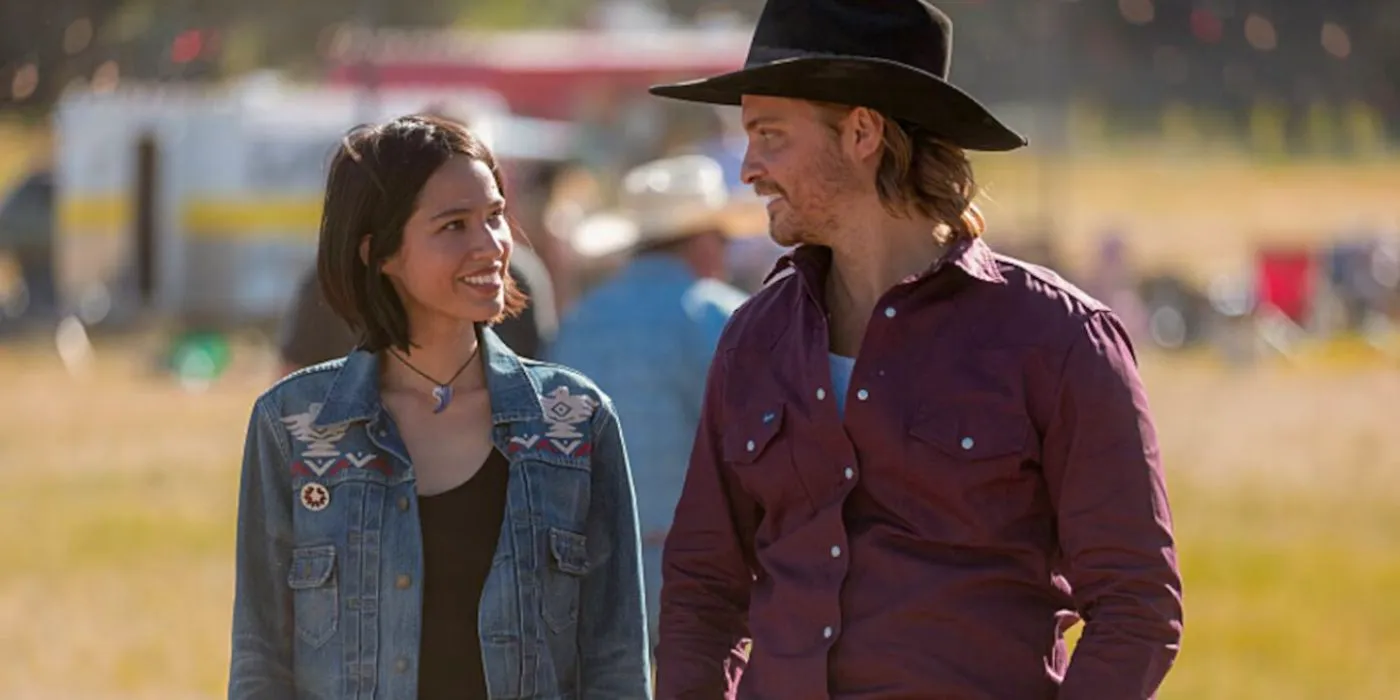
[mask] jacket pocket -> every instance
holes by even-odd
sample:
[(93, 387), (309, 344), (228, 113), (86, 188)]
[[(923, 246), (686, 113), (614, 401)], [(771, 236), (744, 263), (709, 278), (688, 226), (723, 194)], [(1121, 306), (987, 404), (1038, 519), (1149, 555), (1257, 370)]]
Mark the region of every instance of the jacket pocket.
[(295, 548), (292, 553), (291, 569), (288, 575), (288, 585), (292, 589), (295, 624), (297, 633), (301, 640), (313, 648), (320, 648), (336, 633), (339, 618), (338, 581), (335, 576), (336, 564), (336, 550), (334, 544)]
[(545, 622), (554, 633), (561, 633), (576, 625), (578, 620), (581, 580), (588, 572), (589, 567), (586, 537), (581, 534), (557, 528), (549, 528), (548, 533), (549, 561), (550, 565), (545, 573), (545, 582), (543, 609)]

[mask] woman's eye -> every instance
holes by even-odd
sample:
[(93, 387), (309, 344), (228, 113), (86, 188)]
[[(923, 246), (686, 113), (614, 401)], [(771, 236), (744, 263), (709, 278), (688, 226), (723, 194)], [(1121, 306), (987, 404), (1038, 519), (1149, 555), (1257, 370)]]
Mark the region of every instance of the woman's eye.
[(460, 220), (454, 220), (449, 222), (443, 226), (443, 230), (450, 230), (454, 231), (463, 229), (465, 222), (459, 219)]

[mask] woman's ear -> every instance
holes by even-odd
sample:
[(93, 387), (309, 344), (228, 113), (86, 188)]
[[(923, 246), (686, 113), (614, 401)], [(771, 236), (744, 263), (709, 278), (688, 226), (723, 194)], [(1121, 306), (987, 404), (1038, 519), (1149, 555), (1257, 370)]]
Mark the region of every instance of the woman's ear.
[(371, 236), (367, 235), (362, 238), (359, 248), (359, 255), (363, 265), (368, 267), (369, 263), (369, 249), (371, 238)]

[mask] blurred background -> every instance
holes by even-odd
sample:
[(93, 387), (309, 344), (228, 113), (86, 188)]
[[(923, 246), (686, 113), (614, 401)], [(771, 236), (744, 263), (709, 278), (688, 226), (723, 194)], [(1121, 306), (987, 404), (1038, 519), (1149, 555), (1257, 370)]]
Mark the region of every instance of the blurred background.
[[(511, 209), (543, 272), (537, 298), (556, 317), (626, 261), (579, 244), (580, 223), (612, 205), (621, 173), (659, 156), (700, 151), (725, 163), (736, 189), (744, 139), (734, 113), (647, 97), (646, 85), (740, 66), (761, 0), (297, 0), (0, 0), (0, 484), (0, 698), (196, 698), (220, 696), (226, 677), (236, 485), (250, 401), (297, 361), (285, 346), (313, 256), (326, 159), (346, 127), (428, 109), (458, 115), (484, 134), (507, 164)], [(1115, 307), (1134, 333), (1163, 440), (1186, 580), (1187, 636), (1163, 698), (1400, 698), (1400, 194), (1400, 4), (1391, 0), (944, 0), (957, 28), (953, 76), (1032, 138), (1029, 150), (975, 157), (993, 247), (1055, 269)], [(759, 235), (728, 250), (730, 282), (752, 292), (780, 250)], [(546, 344), (553, 325), (543, 319), (535, 339)]]

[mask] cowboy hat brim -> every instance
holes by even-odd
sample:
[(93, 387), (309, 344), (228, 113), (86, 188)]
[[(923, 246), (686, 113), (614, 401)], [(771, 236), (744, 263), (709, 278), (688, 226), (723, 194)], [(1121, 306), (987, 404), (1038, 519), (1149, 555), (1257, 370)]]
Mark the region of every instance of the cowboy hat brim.
[(982, 151), (1010, 151), (1027, 145), (1027, 139), (1001, 122), (979, 101), (937, 75), (891, 60), (854, 56), (795, 56), (711, 77), (649, 88), (652, 95), (685, 101), (734, 106), (741, 105), (743, 95), (759, 95), (864, 106), (926, 128), (940, 138), (963, 149)]

